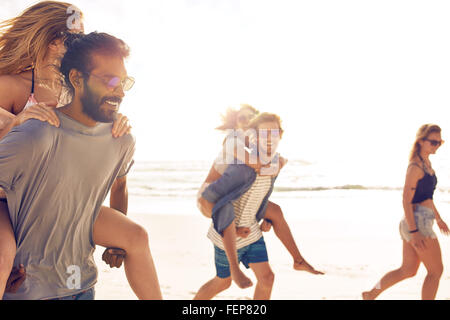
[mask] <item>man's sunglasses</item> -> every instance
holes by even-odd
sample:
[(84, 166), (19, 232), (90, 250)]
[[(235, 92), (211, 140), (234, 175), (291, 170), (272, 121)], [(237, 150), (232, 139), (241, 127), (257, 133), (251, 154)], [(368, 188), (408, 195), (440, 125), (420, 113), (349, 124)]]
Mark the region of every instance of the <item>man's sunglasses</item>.
[(88, 76), (93, 76), (97, 78), (102, 81), (107, 88), (112, 91), (115, 90), (120, 84), (122, 87), (123, 91), (127, 91), (131, 89), (133, 86), (135, 82), (134, 78), (128, 76), (122, 80), (119, 77), (115, 76), (111, 77), (103, 76), (99, 76), (91, 73), (87, 73)]
[(431, 145), (435, 147), (436, 146), (440, 146), (445, 142), (442, 140), (438, 141), (440, 140), (427, 139), (423, 139), (426, 141), (430, 142)]

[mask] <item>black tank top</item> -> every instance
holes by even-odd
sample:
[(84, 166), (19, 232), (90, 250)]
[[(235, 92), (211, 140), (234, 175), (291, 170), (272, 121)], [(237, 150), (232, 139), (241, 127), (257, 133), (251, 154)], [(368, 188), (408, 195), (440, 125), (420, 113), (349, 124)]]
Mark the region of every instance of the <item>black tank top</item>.
[[(434, 190), (435, 190), (437, 183), (437, 178), (435, 174), (431, 175), (422, 167), (421, 169), (424, 171), (424, 177), (417, 182), (416, 190), (412, 201), (413, 204), (420, 203), (428, 199), (433, 199)], [(417, 165), (418, 167), (417, 163), (412, 165)]]

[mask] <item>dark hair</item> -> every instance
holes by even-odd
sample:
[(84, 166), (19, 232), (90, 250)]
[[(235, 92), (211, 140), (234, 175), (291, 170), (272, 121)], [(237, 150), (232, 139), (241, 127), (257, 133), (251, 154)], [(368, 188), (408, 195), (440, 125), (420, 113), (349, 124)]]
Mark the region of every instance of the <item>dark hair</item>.
[(92, 61), (92, 55), (95, 53), (108, 56), (116, 56), (126, 58), (129, 56), (129, 47), (120, 39), (119, 39), (106, 33), (93, 32), (88, 34), (67, 34), (66, 36), (65, 45), (67, 50), (61, 62), (60, 72), (61, 72), (64, 82), (70, 96), (73, 96), (74, 88), (69, 78), (69, 74), (72, 69), (76, 69), (85, 75), (89, 73), (93, 68)]

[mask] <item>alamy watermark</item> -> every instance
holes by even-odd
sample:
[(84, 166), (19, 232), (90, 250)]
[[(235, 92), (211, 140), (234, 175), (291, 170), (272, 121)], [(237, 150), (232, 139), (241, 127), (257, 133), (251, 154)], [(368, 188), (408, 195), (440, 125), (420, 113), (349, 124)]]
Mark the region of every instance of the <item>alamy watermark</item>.
[(81, 10), (76, 7), (77, 6), (72, 5), (67, 8), (67, 15), (69, 15), (66, 25), (69, 30), (81, 30), (82, 26)]
[(257, 165), (261, 166), (259, 174), (263, 175), (272, 175), (278, 172), (280, 164), (279, 157), (275, 152), (281, 137), (279, 130), (255, 129), (249, 129), (245, 131), (238, 129), (229, 129), (227, 132), (227, 137), (224, 142), (222, 153), (216, 160), (216, 164), (223, 165), (238, 164)]
[(71, 265), (67, 267), (67, 269), (66, 273), (70, 275), (67, 279), (66, 284), (68, 289), (72, 290), (77, 289), (81, 289), (81, 270), (79, 266), (75, 265)]

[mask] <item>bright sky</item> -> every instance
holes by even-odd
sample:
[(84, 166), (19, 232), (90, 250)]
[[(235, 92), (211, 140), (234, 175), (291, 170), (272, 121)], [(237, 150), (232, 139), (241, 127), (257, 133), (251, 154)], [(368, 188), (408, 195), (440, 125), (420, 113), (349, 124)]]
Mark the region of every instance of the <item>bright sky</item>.
[[(229, 105), (241, 102), (251, 104), (261, 110), (279, 114), (283, 120), (285, 135), (280, 145), (281, 151), (287, 158), (342, 163), (348, 168), (377, 171), (400, 170), (403, 177), (407, 157), (416, 132), (421, 124), (432, 122), (439, 124), (443, 130), (443, 139), (450, 140), (449, 110), (450, 102), (450, 1), (379, 1), (327, 1), (171, 0), (129, 1), (109, 0), (73, 0), (84, 13), (86, 31), (104, 31), (121, 38), (130, 45), (132, 52), (128, 65), (128, 73), (136, 78), (136, 86), (126, 95), (122, 110), (131, 120), (138, 143), (137, 160), (173, 159), (212, 159), (220, 148), (221, 136), (213, 129), (220, 123), (220, 115)], [(14, 16), (35, 1), (2, 0), (1, 18)], [(435, 161), (449, 171), (450, 141), (440, 149)]]

